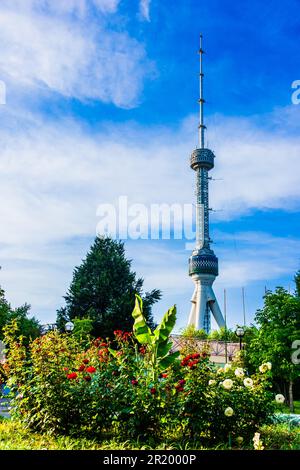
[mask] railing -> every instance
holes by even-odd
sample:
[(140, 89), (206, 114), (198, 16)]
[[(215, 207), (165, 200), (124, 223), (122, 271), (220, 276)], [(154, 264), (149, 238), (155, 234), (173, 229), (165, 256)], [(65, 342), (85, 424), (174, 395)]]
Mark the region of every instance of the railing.
[(205, 348), (209, 350), (211, 358), (215, 357), (228, 359), (230, 362), (240, 349), (239, 343), (232, 342), (228, 342), (212, 340), (202, 340), (194, 338), (187, 338), (180, 335), (171, 335), (171, 339), (173, 343), (172, 351), (176, 351), (181, 350), (185, 346), (187, 346), (192, 343), (196, 350), (201, 350)]

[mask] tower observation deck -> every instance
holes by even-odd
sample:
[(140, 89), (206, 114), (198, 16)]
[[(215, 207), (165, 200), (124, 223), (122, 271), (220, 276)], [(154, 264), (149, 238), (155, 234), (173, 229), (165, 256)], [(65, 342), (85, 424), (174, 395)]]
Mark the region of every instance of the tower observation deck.
[(189, 259), (189, 274), (195, 283), (195, 287), (191, 302), (192, 304), (188, 322), (188, 325), (194, 325), (196, 329), (202, 329), (208, 333), (211, 328), (211, 313), (212, 313), (219, 327), (225, 326), (225, 322), (213, 290), (212, 285), (218, 273), (218, 259), (210, 247), (211, 241), (209, 233), (209, 180), (208, 173), (214, 166), (215, 155), (211, 150), (205, 147), (205, 139), (204, 110), (203, 83), (204, 79), (203, 66), (203, 59), (202, 36), (201, 34), (199, 53), (200, 58), (199, 89), (199, 121), (198, 130), (199, 136), (197, 148), (192, 152), (190, 160), (190, 166), (196, 173), (196, 245)]

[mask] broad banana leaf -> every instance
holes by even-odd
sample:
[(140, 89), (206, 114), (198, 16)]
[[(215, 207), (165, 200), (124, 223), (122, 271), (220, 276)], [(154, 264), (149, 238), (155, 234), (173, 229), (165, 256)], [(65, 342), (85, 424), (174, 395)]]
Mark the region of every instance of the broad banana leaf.
[(158, 365), (160, 372), (162, 372), (168, 368), (168, 367), (174, 363), (180, 354), (179, 351), (177, 351), (167, 356), (160, 360)]
[(158, 339), (159, 343), (164, 342), (168, 339), (170, 334), (174, 327), (176, 322), (176, 307), (175, 305), (169, 309), (165, 314), (161, 322), (155, 330), (154, 333), (155, 337)]
[(135, 321), (134, 323), (133, 330), (135, 336), (137, 340), (140, 344), (151, 344), (153, 336), (150, 329), (147, 325), (145, 319), (143, 315), (143, 303), (141, 297), (136, 294), (135, 306), (132, 315)]
[(173, 344), (171, 341), (167, 340), (158, 344), (157, 353), (158, 358), (162, 358), (167, 355), (167, 354), (170, 350), (172, 348)]

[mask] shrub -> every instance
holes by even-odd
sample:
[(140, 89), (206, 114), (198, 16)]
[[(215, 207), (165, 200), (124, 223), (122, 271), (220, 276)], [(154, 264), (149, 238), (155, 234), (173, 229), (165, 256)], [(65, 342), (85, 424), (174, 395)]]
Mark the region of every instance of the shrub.
[(275, 425), (266, 425), (261, 428), (261, 437), (267, 449), (278, 450), (300, 450), (300, 428), (294, 429), (285, 424), (279, 424)]
[(20, 339), (14, 340), (14, 325), (6, 330), (6, 342), (9, 347), (8, 361), (9, 375), (9, 384), (12, 390), (12, 414), (29, 427), (44, 432), (67, 434), (90, 434), (94, 436), (105, 431), (124, 438), (161, 438), (168, 435), (189, 437), (198, 440), (204, 438), (211, 443), (226, 442), (242, 437), (249, 442), (261, 424), (266, 422), (273, 409), (273, 401), (269, 391), (270, 365), (264, 365), (263, 371), (249, 377), (244, 369), (235, 365), (219, 369), (210, 363), (207, 351), (195, 352), (179, 357), (179, 353), (172, 352), (172, 343), (169, 338), (176, 319), (176, 307), (169, 309), (159, 326), (153, 332), (148, 326), (143, 315), (142, 300), (137, 296), (133, 314), (134, 324), (133, 333), (114, 331), (114, 341), (101, 339), (80, 341), (73, 335), (51, 332), (33, 341), (27, 351)]

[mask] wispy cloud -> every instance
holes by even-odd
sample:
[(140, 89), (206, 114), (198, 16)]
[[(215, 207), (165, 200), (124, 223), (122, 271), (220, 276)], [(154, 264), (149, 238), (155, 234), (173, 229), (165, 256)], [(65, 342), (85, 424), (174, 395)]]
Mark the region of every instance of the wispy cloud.
[[(0, 215), (7, 228), (0, 233), (0, 241), (21, 243), (27, 240), (35, 240), (41, 237), (48, 241), (94, 233), (97, 221), (95, 214), (99, 203), (116, 203), (120, 195), (127, 195), (130, 203), (187, 203), (193, 201), (194, 175), (188, 164), (188, 157), (192, 145), (191, 130), (187, 131), (186, 122), (174, 133), (162, 128), (145, 129), (129, 124), (115, 126), (107, 125), (92, 133), (78, 122), (64, 119), (52, 123), (39, 116), (12, 116), (8, 107), (1, 107), (0, 112), (3, 125), (0, 131), (1, 159), (0, 163), (1, 199), (7, 203), (0, 206)], [(290, 210), (299, 208), (300, 196), (300, 180), (299, 165), (300, 141), (298, 137), (277, 136), (255, 126), (250, 120), (246, 122), (222, 118), (222, 124), (216, 125), (216, 167), (212, 176), (224, 178), (222, 181), (211, 182), (211, 206), (224, 211), (212, 214), (215, 220), (236, 218), (247, 212), (264, 208)]]
[[(3, 77), (8, 83), (12, 82), (13, 89), (34, 88), (35, 94), (46, 90), (83, 101), (91, 99), (111, 103), (124, 108), (129, 108), (137, 105), (145, 77), (152, 73), (152, 64), (148, 61), (143, 45), (123, 31), (115, 31), (109, 26), (105, 16), (90, 15), (88, 7), (92, 2), (77, 1), (59, 2), (37, 2), (32, 0), (26, 3), (16, 1), (0, 3), (0, 41), (3, 46), (0, 58), (0, 65)], [(113, 15), (119, 5), (117, 0), (94, 0), (93, 4), (102, 12)]]
[(140, 12), (143, 19), (149, 22), (150, 20), (150, 8), (151, 0), (140, 0)]

